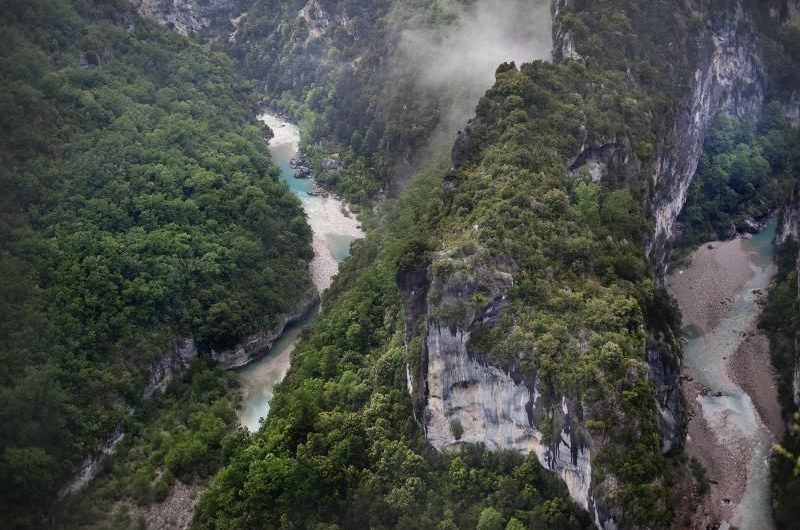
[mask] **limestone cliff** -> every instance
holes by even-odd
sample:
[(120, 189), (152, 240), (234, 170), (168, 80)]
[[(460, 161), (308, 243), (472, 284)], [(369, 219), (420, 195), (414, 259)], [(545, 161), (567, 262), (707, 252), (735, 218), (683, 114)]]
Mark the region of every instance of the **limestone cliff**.
[(198, 355), (197, 349), (193, 338), (189, 337), (177, 337), (175, 346), (171, 348), (160, 358), (152, 364), (150, 371), (150, 377), (144, 391), (143, 396), (146, 399), (152, 396), (156, 390), (163, 392), (176, 375), (180, 375), (191, 363)]
[(571, 32), (565, 29), (558, 21), (561, 14), (564, 10), (570, 6), (570, 0), (552, 0), (551, 7), (551, 14), (554, 21), (556, 22), (553, 26), (553, 60), (559, 62), (568, 59), (581, 59), (580, 54), (576, 51), (574, 40)]
[(141, 16), (151, 19), (184, 35), (191, 34), (210, 27), (214, 21), (221, 19), (228, 21), (240, 15), (242, 10), (239, 6), (243, 3), (238, 0), (130, 0)]
[(674, 121), (671, 133), (659, 147), (653, 168), (652, 177), (655, 192), (652, 207), (655, 224), (655, 231), (648, 251), (654, 264), (663, 274), (668, 257), (670, 240), (674, 237), (675, 222), (683, 207), (702, 152), (706, 133), (716, 115), (722, 111), (741, 116), (759, 112), (764, 100), (765, 86), (764, 66), (759, 55), (758, 37), (751, 26), (752, 20), (742, 1), (738, 0), (729, 8), (708, 14), (708, 34), (697, 45), (699, 55), (693, 77), (692, 87)]
[[(524, 372), (516, 361), (500, 366), (474, 352), (470, 342), (471, 335), (478, 325), (495, 326), (505, 307), (514, 282), (513, 273), (516, 266), (511, 258), (496, 257), (491, 264), (479, 263), (475, 256), (459, 257), (443, 252), (434, 256), (432, 264), (426, 260), (397, 273), (397, 282), (403, 296), (405, 314), (406, 336), (411, 364), (408, 369), (408, 384), (414, 403), (415, 416), (423, 428), (427, 439), (437, 450), (451, 450), (467, 444), (483, 444), (490, 450), (512, 449), (525, 454), (534, 453), (542, 466), (563, 478), (573, 500), (592, 515), (600, 528), (615, 529), (614, 515), (605, 510), (604, 499), (592, 489), (592, 450), (603, 443), (593, 439), (582, 423), (583, 403), (567, 397), (543, 396), (535, 375)], [(432, 271), (454, 268), (456, 272), (438, 274)], [(610, 478), (597, 488), (607, 488), (614, 479)], [(483, 302), (475, 304), (476, 293), (481, 293)]]

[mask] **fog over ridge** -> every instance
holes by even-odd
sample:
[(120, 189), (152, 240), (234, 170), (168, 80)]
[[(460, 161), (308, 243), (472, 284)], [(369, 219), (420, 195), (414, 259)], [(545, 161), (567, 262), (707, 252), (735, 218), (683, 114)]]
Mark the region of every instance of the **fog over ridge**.
[(514, 61), (517, 65), (539, 59), (550, 61), (552, 54), (552, 20), (549, 0), (477, 0), (467, 3), (455, 0), (443, 0), (438, 2), (437, 14), (444, 19), (452, 19), (451, 23), (424, 24), (421, 20), (418, 28), (402, 30), (399, 43), (390, 60), (394, 72), (403, 76), (413, 76), (421, 92), (433, 92), (439, 95), (441, 116), (439, 124), (431, 136), (431, 152), (419, 158), (425, 159), (444, 147), (451, 146), (456, 130), (462, 127), (473, 115), (478, 100), (493, 84), (497, 67), (504, 62)]

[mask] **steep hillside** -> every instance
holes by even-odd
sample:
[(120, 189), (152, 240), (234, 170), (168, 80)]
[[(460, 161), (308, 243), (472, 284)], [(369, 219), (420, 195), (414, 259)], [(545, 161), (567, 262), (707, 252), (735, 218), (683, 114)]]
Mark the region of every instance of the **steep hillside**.
[[(679, 381), (678, 317), (666, 294), (657, 287), (667, 259), (677, 216), (682, 210), (715, 117), (723, 111), (735, 116), (757, 115), (783, 82), (768, 78), (759, 31), (776, 26), (787, 7), (744, 2), (617, 2), (554, 2), (554, 63), (501, 64), (494, 85), (478, 103), (475, 118), (456, 136), (451, 169), (433, 168), (416, 179), (416, 189), (397, 206), (387, 204), (386, 228), (373, 231), (327, 299), (320, 322), (295, 353), (292, 370), (276, 396), (271, 416), (253, 444), (235, 453), (201, 502), (196, 522), (202, 527), (309, 525), (324, 523), (336, 527), (472, 527), (490, 519), (557, 528), (593, 523), (600, 527), (671, 527), (686, 495), (687, 473), (671, 455), (681, 450), (684, 420)], [(525, 484), (518, 459), (508, 467), (492, 458), (505, 458), (507, 449), (525, 455), (528, 467), (551, 470), (564, 481), (570, 500), (590, 515), (543, 508), (566, 504), (542, 490), (540, 478)], [(315, 510), (297, 511), (309, 494), (321, 499)], [(441, 177), (441, 193), (426, 189)], [(473, 476), (471, 490), (460, 478)], [(699, 496), (703, 481), (693, 483)]]
[(308, 151), (312, 154), (339, 153), (346, 162), (341, 170), (327, 173), (319, 162), (315, 164), (317, 180), (361, 205), (397, 191), (414, 170), (435, 155), (446, 152), (457, 128), (469, 117), (480, 95), (491, 85), (493, 69), (502, 61), (550, 58), (549, 3), (545, 0), (530, 2), (501, 0), (421, 2), (411, 0), (368, 2), (353, 0), (297, 0), (289, 2), (254, 2), (241, 22), (233, 40), (221, 47), (237, 60), (244, 74), (261, 86), (270, 105), (303, 121)]
[(78, 471), (76, 486), (96, 471), (88, 457), (103, 452), (120, 440), (128, 414), (202, 353), (229, 348), (254, 332), (273, 330), (311, 288), (305, 265), (310, 256), (309, 230), (297, 200), (278, 181), (264, 145), (265, 130), (249, 121), (255, 107), (250, 86), (235, 74), (228, 60), (138, 17), (126, 2), (73, 3), (39, 0), (4, 3), (0, 73), (0, 206), (0, 271), (6, 280), (0, 288), (0, 420), (0, 509), (5, 527), (28, 526), (52, 504), (69, 475)]

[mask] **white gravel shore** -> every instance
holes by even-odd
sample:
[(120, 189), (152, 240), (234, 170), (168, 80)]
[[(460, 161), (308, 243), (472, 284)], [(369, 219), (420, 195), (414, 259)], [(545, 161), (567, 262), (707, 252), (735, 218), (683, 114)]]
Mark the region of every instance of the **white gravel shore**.
[(266, 112), (258, 116), (258, 120), (266, 123), (273, 132), (274, 136), (269, 142), (270, 146), (282, 145), (289, 143), (299, 144), (300, 136), (297, 127), (293, 127), (286, 121), (272, 114)]

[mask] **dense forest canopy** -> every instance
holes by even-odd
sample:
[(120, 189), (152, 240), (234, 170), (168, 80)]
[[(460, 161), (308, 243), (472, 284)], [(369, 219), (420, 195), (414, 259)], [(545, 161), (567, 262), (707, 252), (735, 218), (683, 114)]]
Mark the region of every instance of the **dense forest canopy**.
[[(139, 17), (125, 0), (5, 0), (0, 41), (0, 276), (13, 279), (0, 285), (0, 516), (10, 527), (125, 528), (146, 523), (134, 510), (162, 502), (177, 490), (198, 495), (192, 528), (451, 529), (589, 528), (608, 515), (623, 527), (672, 528), (709, 490), (708, 476), (667, 439), (649, 357), (652, 352), (673, 361), (680, 379), (680, 317), (646, 253), (656, 223), (650, 208), (661, 190), (652, 169), (676, 141), (672, 130), (713, 38), (709, 29), (730, 7), (723, 1), (573, 0), (554, 4), (560, 36), (551, 34), (550, 2), (451, 0), (243, 0), (236, 22), (217, 14), (208, 28), (186, 38)], [(798, 136), (784, 104), (797, 94), (800, 30), (774, 27), (773, 1), (742, 0), (743, 28), (758, 33), (767, 80), (762, 113), (720, 113), (709, 128), (679, 227), (685, 248), (713, 238), (730, 237), (753, 219), (763, 220), (797, 196)], [(304, 149), (319, 183), (350, 200), (368, 230), (323, 298), (322, 312), (296, 345), (291, 366), (258, 433), (238, 427), (236, 375), (215, 368), (206, 354), (233, 346), (255, 331), (270, 330), (309, 292), (310, 229), (298, 201), (281, 182), (264, 144), (271, 132), (252, 119), (262, 102), (301, 123)], [(560, 449), (567, 432), (572, 452), (590, 450), (592, 512), (584, 511), (561, 478), (544, 468), (537, 455), (462, 443), (468, 425), (448, 424), (460, 451), (436, 451), (428, 438), (428, 412), (418, 402), (416, 377), (428, 355), (427, 326), (431, 323), (466, 334), (465, 349), (478, 363), (535, 386), (526, 412), (544, 447)], [(790, 416), (798, 334), (797, 242), (778, 248), (776, 281), (760, 321), (769, 334), (784, 412)], [(121, 431), (126, 434), (104, 471), (84, 492), (52, 505), (80, 462)], [(143, 400), (154, 363), (190, 338), (201, 354), (163, 391)], [(772, 463), (776, 521), (788, 529), (796, 521), (799, 480), (789, 459)], [(471, 72), (469, 39), (496, 39), (497, 48), (523, 48), (524, 60), (493, 63), (486, 72)], [(422, 313), (409, 310), (407, 278), (416, 274), (423, 285)], [(612, 150), (599, 171), (585, 161)], [(336, 153), (342, 165), (326, 172), (324, 160)], [(799, 438), (788, 436), (785, 448), (800, 454)], [(493, 280), (510, 277), (501, 299)]]
[(5, 1), (0, 31), (0, 177), (2, 192), (0, 272), (6, 280), (0, 288), (0, 476), (0, 510), (11, 524), (25, 524), (30, 513), (46, 508), (69, 472), (125, 421), (128, 406), (139, 404), (152, 362), (175, 347), (176, 337), (193, 337), (200, 350), (229, 347), (256, 330), (271, 329), (310, 287), (305, 265), (311, 255), (310, 232), (298, 202), (278, 180), (264, 144), (265, 129), (250, 122), (256, 108), (251, 86), (236, 76), (229, 60), (137, 16), (127, 2)]

